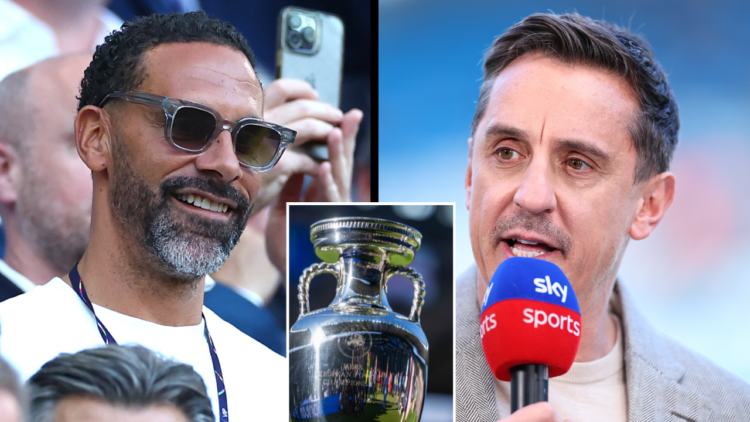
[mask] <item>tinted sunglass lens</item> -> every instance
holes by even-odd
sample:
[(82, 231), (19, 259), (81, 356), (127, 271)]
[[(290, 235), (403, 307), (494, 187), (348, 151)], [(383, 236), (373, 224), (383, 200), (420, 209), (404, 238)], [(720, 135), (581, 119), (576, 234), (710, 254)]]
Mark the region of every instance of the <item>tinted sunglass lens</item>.
[(198, 151), (208, 142), (216, 127), (216, 120), (214, 116), (206, 111), (190, 107), (183, 107), (178, 110), (174, 116), (171, 135), (172, 135), (172, 141), (178, 146), (193, 151)]
[(271, 163), (279, 147), (281, 139), (279, 132), (265, 127), (253, 125), (246, 125), (241, 128), (237, 135), (236, 146), (236, 151), (239, 161), (251, 166), (262, 167)]

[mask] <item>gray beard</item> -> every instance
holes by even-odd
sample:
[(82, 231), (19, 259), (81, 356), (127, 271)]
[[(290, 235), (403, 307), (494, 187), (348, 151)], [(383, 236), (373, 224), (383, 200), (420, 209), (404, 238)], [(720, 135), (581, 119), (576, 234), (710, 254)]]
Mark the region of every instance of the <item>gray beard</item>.
[[(110, 198), (113, 214), (122, 234), (133, 238), (141, 251), (141, 258), (154, 269), (175, 280), (193, 281), (219, 269), (239, 240), (252, 208), (246, 198), (235, 188), (204, 177), (177, 177), (167, 180), (155, 188), (149, 187), (144, 180), (130, 165), (134, 158), (119, 138), (113, 141), (114, 166), (111, 175), (111, 194)], [(196, 187), (218, 196), (233, 199), (238, 205), (229, 221), (219, 222), (175, 209), (173, 192), (184, 187)]]
[(215, 239), (187, 235), (178, 229), (167, 213), (162, 213), (153, 220), (146, 235), (149, 240), (147, 245), (160, 260), (168, 266), (164, 268), (172, 277), (180, 279), (194, 279), (217, 271), (223, 264), (238, 241), (232, 237), (227, 244), (223, 244)]

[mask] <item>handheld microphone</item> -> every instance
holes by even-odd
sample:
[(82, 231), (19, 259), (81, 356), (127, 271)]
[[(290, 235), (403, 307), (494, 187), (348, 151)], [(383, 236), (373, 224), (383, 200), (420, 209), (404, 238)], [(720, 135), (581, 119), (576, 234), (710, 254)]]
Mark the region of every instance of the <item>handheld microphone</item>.
[(579, 347), (581, 330), (581, 315), (577, 300), (569, 281), (559, 267), (552, 263), (540, 259), (520, 257), (514, 257), (505, 260), (498, 268), (492, 277), (484, 297), (480, 322), (480, 330), (484, 352), (490, 368), (497, 379), (511, 382), (511, 413), (529, 404), (547, 400), (548, 378), (565, 374), (572, 365)]

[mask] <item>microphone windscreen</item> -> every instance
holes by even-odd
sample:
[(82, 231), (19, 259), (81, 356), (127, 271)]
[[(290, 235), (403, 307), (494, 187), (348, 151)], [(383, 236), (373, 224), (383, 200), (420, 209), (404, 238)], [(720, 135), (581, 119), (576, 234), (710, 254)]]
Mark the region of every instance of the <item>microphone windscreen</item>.
[(581, 316), (577, 299), (569, 282), (560, 268), (554, 264), (540, 259), (520, 257), (514, 257), (505, 260), (498, 268), (492, 277), (483, 300), (480, 327), (483, 348), (488, 364), (496, 378), (503, 381), (511, 381), (510, 367), (523, 364), (542, 364), (549, 366), (549, 377), (565, 374), (571, 367), (579, 348), (581, 329)]

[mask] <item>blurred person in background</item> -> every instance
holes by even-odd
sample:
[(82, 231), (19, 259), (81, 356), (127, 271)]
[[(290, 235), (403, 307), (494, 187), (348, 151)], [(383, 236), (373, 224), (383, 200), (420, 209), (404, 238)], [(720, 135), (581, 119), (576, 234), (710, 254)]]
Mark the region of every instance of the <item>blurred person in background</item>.
[(64, 275), (78, 262), (87, 246), (91, 216), (92, 180), (90, 171), (77, 154), (73, 124), (76, 114), (76, 97), (82, 76), (91, 59), (90, 54), (78, 54), (48, 59), (13, 73), (0, 82), (0, 209), (6, 242), (5, 256), (0, 261), (0, 301), (19, 295), (47, 282), (54, 277)]
[(93, 53), (95, 46), (100, 44), (108, 33), (120, 27), (122, 20), (106, 8), (108, 0), (0, 0), (0, 75), (0, 79), (14, 71), (28, 66), (38, 61), (58, 55), (82, 52)]
[(0, 356), (0, 421), (5, 422), (22, 422), (22, 390), (17, 375), (11, 366)]
[(86, 350), (73, 354), (62, 354), (45, 364), (27, 383), (29, 398), (28, 422), (151, 422), (214, 422), (214, 417), (203, 381), (191, 366), (163, 358), (154, 352), (141, 346), (110, 346)]
[[(284, 407), (286, 361), (228, 324), (202, 305), (205, 275), (216, 271), (227, 257), (242, 233), (253, 204), (262, 200), (272, 202), (269, 242), (285, 243), (284, 237), (275, 235), (285, 212), (284, 201), (301, 196), (302, 176), (296, 174), (287, 178), (275, 199), (260, 195), (261, 171), (272, 168), (287, 143), (293, 141), (294, 131), (262, 121), (264, 96), (252, 66), (254, 58), (244, 38), (228, 24), (197, 13), (152, 16), (127, 23), (100, 45), (85, 73), (75, 125), (76, 143), (80, 157), (92, 171), (94, 192), (89, 244), (79, 264), (64, 279), (56, 278), (41, 287), (0, 304), (0, 349), (25, 380), (60, 352), (74, 352), (103, 344), (137, 343), (193, 366), (205, 380), (216, 418), (238, 420), (284, 418), (277, 410)], [(326, 195), (337, 182), (335, 155), (327, 169), (314, 169), (335, 179), (314, 178), (306, 192)], [(341, 141), (347, 124), (334, 135)]]
[[(640, 240), (649, 236), (663, 218), (674, 197), (675, 177), (668, 171), (679, 128), (678, 108), (667, 79), (645, 40), (619, 28), (578, 15), (533, 14), (496, 39), (485, 55), (484, 77), (469, 140), (469, 165), (465, 176), (466, 204), (470, 214), (470, 235), (476, 263), (457, 279), (456, 332), (457, 420), (562, 421), (562, 416), (576, 420), (664, 420), (674, 417), (690, 420), (740, 420), (750, 412), (750, 385), (653, 329), (637, 309), (625, 286), (615, 278), (629, 239)], [(513, 256), (535, 257), (558, 264), (575, 289), (582, 315), (581, 344), (569, 373), (550, 380), (550, 403), (537, 403), (510, 415), (510, 383), (495, 380), (486, 362), (481, 343), (479, 313), (488, 282), (502, 261)]]

